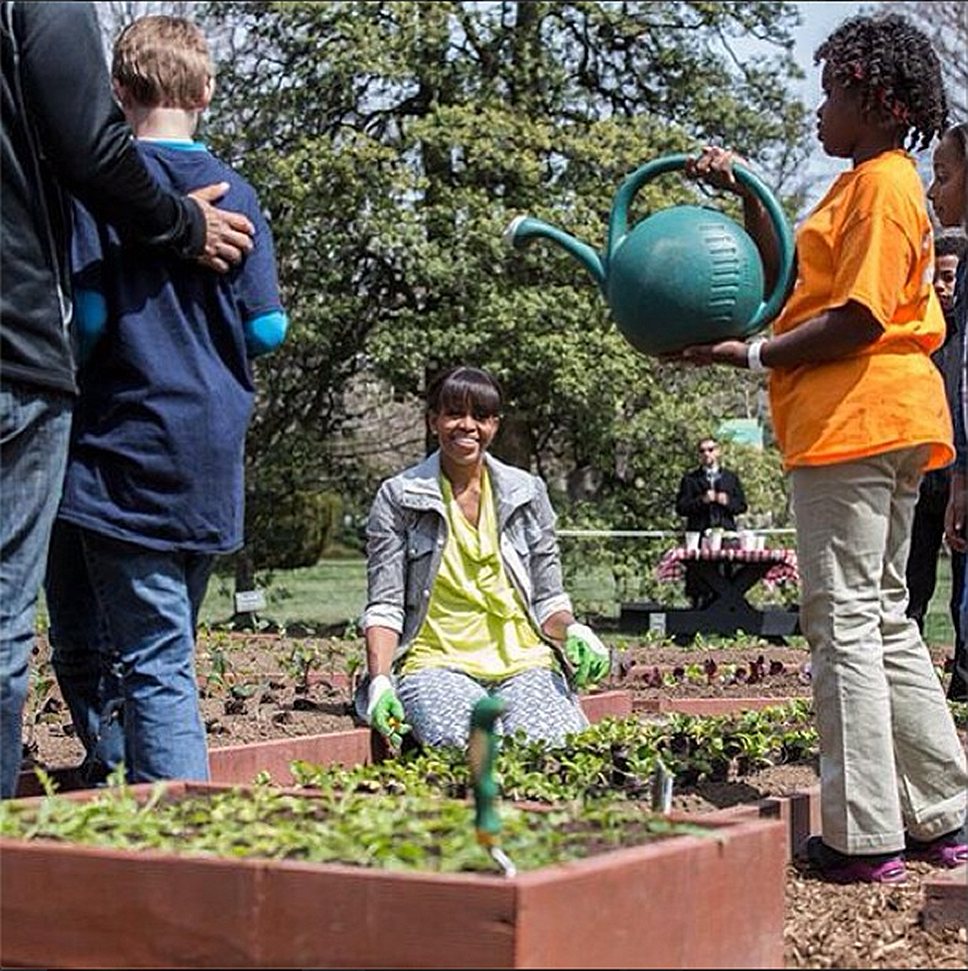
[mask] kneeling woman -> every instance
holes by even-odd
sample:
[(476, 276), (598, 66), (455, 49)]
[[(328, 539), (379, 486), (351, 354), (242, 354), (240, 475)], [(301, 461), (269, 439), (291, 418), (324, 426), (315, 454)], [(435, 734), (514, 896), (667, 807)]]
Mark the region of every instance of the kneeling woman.
[(588, 724), (559, 664), (557, 649), (564, 651), (576, 689), (607, 675), (609, 653), (589, 627), (576, 623), (562, 581), (552, 510), (544, 483), (536, 476), (496, 460), (486, 452), (498, 429), (502, 400), (498, 383), (483, 370), (460, 366), (437, 377), (427, 393), (427, 422), (440, 447), (424, 461), (383, 482), (373, 503), (368, 524), (368, 601), (363, 620), (369, 674), (358, 697), (358, 710), (394, 746), (411, 727), (418, 743), (434, 746), (465, 746), (473, 705), (486, 694), (498, 695), (506, 703), (499, 729), (508, 735), (522, 729), (527, 737), (557, 743)]

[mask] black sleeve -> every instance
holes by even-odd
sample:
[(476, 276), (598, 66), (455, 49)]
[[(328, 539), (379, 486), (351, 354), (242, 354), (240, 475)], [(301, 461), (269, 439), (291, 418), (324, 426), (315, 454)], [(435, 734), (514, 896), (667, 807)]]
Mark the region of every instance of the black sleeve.
[(200, 208), (191, 200), (162, 190), (142, 163), (122, 112), (113, 99), (96, 16), (92, 3), (18, 3), (21, 73), (25, 98), (40, 141), (39, 150), (65, 188), (80, 199), (93, 213), (144, 244), (168, 247), (185, 257), (201, 254), (205, 238), (205, 222)]
[(747, 504), (742, 486), (738, 476), (734, 473), (729, 473), (728, 480), (730, 487), (728, 493), (729, 502), (727, 508), (730, 513), (735, 516), (746, 512), (747, 508)]
[(676, 513), (681, 516), (687, 516), (702, 509), (704, 505), (701, 491), (697, 490), (694, 478), (687, 473), (681, 479), (676, 502)]

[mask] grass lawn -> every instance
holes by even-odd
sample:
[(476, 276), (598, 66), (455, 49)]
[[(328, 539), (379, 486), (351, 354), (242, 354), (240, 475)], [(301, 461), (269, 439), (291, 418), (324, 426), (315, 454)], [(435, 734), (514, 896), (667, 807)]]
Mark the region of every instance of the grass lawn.
[[(365, 607), (366, 585), (365, 559), (323, 559), (311, 567), (282, 571), (274, 571), (262, 586), (268, 602), (267, 608), (258, 615), (283, 626), (289, 626), (296, 622), (327, 625), (356, 622)], [(233, 578), (214, 576), (211, 581), (200, 615), (201, 623), (215, 624), (228, 620), (233, 614)]]
[[(364, 559), (322, 560), (313, 567), (274, 573), (265, 589), (269, 606), (259, 616), (285, 626), (298, 622), (323, 625), (351, 623), (358, 619), (364, 607), (366, 583)], [(939, 558), (937, 587), (929, 609), (925, 627), (926, 640), (930, 645), (951, 645), (954, 639), (948, 607), (950, 584), (950, 561), (946, 555)], [(213, 577), (201, 614), (201, 621), (214, 624), (224, 621), (232, 615), (232, 578)], [(595, 573), (588, 575), (570, 591), (580, 607), (593, 601), (598, 609), (608, 592), (593, 590), (594, 584), (589, 582)]]

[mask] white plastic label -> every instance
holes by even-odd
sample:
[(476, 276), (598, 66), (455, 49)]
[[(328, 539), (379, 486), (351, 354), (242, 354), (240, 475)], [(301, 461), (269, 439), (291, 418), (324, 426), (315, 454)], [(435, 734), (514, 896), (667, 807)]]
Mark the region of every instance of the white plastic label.
[(236, 613), (255, 612), (266, 608), (267, 603), (264, 591), (256, 589), (257, 590), (240, 591), (235, 594), (235, 607)]

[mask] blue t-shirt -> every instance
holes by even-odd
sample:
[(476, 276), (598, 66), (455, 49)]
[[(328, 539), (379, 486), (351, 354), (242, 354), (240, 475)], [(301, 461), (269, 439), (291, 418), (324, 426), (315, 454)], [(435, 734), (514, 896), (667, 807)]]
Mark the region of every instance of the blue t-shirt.
[(75, 410), (70, 455), (59, 517), (99, 533), (154, 549), (222, 553), (240, 548), (243, 535), (243, 470), (245, 437), (255, 394), (246, 346), (245, 323), (281, 311), (271, 234), (252, 187), (198, 143), (138, 142), (148, 168), (162, 184), (182, 193), (225, 180), (231, 187), (218, 206), (246, 214), (256, 228), (253, 251), (226, 275), (125, 241), (123, 246), (114, 228), (98, 223), (77, 204), (72, 253), (75, 285), (87, 293), (103, 294), (106, 312), (105, 332), (78, 375), (82, 393)]

